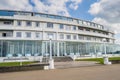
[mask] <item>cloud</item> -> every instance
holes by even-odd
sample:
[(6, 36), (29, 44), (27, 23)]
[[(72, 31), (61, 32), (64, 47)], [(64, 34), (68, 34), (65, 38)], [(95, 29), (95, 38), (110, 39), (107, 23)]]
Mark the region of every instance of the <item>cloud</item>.
[[(68, 10), (70, 9), (74, 9), (74, 10), (78, 9), (78, 5), (83, 1), (81, 0), (0, 0), (0, 9), (4, 9), (15, 10), (21, 10), (30, 11), (41, 12), (46, 13), (57, 14), (66, 16), (70, 16), (70, 14)], [(67, 4), (70, 3), (69, 5)], [(66, 6), (68, 5), (69, 7)]]
[(66, 4), (68, 1), (69, 0), (58, 0), (60, 1), (54, 0), (47, 0), (43, 1), (37, 0), (31, 0), (32, 2), (32, 4), (33, 2), (35, 6), (33, 7), (35, 11), (40, 12), (42, 12), (54, 14), (58, 14), (63, 15), (70, 16), (70, 15), (67, 9)]
[(29, 0), (0, 0), (0, 9), (4, 9), (17, 10), (26, 10), (24, 11), (28, 10), (30, 10), (28, 11), (32, 10), (32, 6), (29, 4)]
[[(102, 24), (108, 27), (112, 27), (112, 29), (114, 29), (117, 34), (120, 34), (120, 3), (119, 5), (120, 1), (120, 0), (114, 0), (116, 1), (112, 0), (100, 0), (96, 2), (92, 4), (91, 4), (90, 8), (88, 12), (92, 15), (96, 16), (95, 17), (92, 21)], [(120, 41), (120, 40), (118, 40), (116, 41)], [(118, 37), (116, 38), (118, 39)]]
[(71, 0), (71, 4), (69, 6), (71, 9), (76, 10), (78, 9), (79, 5), (82, 1), (83, 0)]
[(120, 0), (114, 0), (116, 1), (112, 0), (99, 0), (99, 1), (92, 4), (88, 12), (96, 17), (92, 20), (95, 22), (97, 22), (107, 26), (110, 26), (116, 29), (117, 30), (119, 30), (116, 32), (120, 33), (119, 31), (120, 29), (120, 10), (119, 6), (120, 8), (119, 2), (120, 4)]

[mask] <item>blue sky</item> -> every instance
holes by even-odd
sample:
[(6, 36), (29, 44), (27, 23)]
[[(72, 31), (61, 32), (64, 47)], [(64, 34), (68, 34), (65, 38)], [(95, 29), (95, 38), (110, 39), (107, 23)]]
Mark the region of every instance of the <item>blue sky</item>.
[(90, 5), (97, 1), (98, 0), (83, 0), (81, 4), (79, 4), (79, 6), (77, 10), (73, 10), (69, 9), (69, 12), (72, 17), (79, 18), (85, 20), (90, 20), (90, 21), (95, 17), (89, 13), (88, 12), (89, 8), (90, 10)]
[[(80, 19), (92, 21), (103, 25), (107, 27), (111, 28), (115, 31), (116, 35), (117, 43), (119, 42), (120, 44), (120, 0), (0, 0), (0, 9), (18, 10), (26, 11), (30, 11), (46, 13), (61, 15), (75, 17), (73, 18), (78, 18)], [(17, 1), (17, 5), (16, 3)]]

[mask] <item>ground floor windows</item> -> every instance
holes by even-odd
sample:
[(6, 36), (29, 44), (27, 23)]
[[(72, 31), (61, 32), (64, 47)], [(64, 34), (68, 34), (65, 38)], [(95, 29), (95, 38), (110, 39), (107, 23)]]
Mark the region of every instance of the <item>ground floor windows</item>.
[[(25, 41), (21, 40), (23, 41), (7, 40), (0, 40), (0, 57), (7, 57), (9, 56), (18, 57), (19, 53), (20, 54), (23, 56), (36, 56), (34, 55), (43, 56), (49, 56), (50, 52), (50, 41)], [(52, 52), (52, 56), (67, 56), (72, 54), (80, 56), (93, 56), (91, 55), (98, 56), (104, 54), (104, 45), (99, 43), (89, 43), (85, 42), (87, 43), (79, 42), (70, 42), (52, 41), (52, 46), (51, 44)], [(111, 44), (106, 44), (106, 48), (107, 54), (120, 54), (120, 49), (119, 45)]]

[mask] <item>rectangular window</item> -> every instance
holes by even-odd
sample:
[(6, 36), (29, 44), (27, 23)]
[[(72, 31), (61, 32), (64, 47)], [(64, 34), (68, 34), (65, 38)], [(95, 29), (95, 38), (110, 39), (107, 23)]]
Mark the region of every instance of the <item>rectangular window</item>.
[(9, 25), (13, 23), (9, 21), (5, 21), (4, 24)]
[(64, 29), (64, 25), (62, 24), (60, 24), (60, 29)]
[(84, 40), (84, 36), (79, 35), (79, 37), (78, 35), (79, 40)]
[(21, 35), (22, 37), (21, 32), (17, 32), (16, 35), (16, 37), (21, 37)]
[(90, 29), (86, 29), (86, 31), (90, 32)]
[(68, 18), (68, 21), (73, 21), (73, 19), (72, 18)]
[(67, 22), (67, 18), (66, 17), (62, 17), (62, 20), (66, 20)]
[(32, 26), (32, 22), (28, 21), (26, 21), (26, 26)]
[(56, 16), (56, 19), (62, 19), (62, 17), (60, 16)]
[(68, 39), (71, 39), (71, 35), (66, 35), (67, 40)]
[(51, 18), (55, 19), (55, 16), (52, 15), (48, 15), (49, 18)]
[(7, 36), (6, 33), (2, 33), (2, 37), (6, 37)]
[(73, 39), (76, 40), (77, 39), (77, 35), (73, 35)]
[(40, 38), (40, 33), (38, 32), (36, 32), (36, 38)]
[(40, 22), (35, 22), (36, 27), (39, 27), (40, 26)]
[(73, 26), (73, 30), (76, 30), (78, 28), (75, 26)]
[(91, 40), (91, 37), (86, 37), (87, 40)]
[(21, 21), (17, 21), (17, 25), (20, 26), (21, 26), (22, 21), (21, 23)]
[(80, 25), (78, 28), (78, 29), (83, 31), (84, 29), (84, 27), (83, 29)]
[(47, 33), (47, 38), (54, 38), (54, 34), (52, 33)]
[(60, 39), (64, 39), (64, 34), (61, 34), (59, 35)]
[(31, 36), (31, 32), (26, 32), (26, 38), (30, 38)]
[(79, 20), (79, 24), (83, 24), (83, 21)]
[(47, 28), (53, 28), (53, 23), (47, 23)]
[(71, 26), (70, 25), (66, 25), (66, 30), (71, 30)]

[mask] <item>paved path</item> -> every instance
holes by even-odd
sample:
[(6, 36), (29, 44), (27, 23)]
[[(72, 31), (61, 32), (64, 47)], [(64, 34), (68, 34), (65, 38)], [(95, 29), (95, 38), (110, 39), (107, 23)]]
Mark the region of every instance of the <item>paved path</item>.
[(0, 73), (0, 80), (120, 80), (120, 64), (115, 64), (117, 65), (106, 65), (100, 66), (84, 67), (74, 68), (62, 69), (46, 70), (47, 71), (43, 70), (31, 71), (21, 72), (5, 73)]
[(63, 69), (66, 68), (81, 67), (82, 67), (85, 66), (83, 67), (90, 66), (96, 66), (101, 65), (96, 63), (98, 62), (90, 61), (71, 61), (69, 62), (55, 62), (55, 67), (56, 69), (63, 68)]

